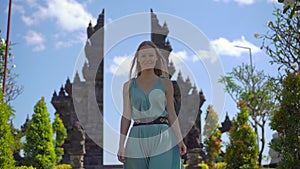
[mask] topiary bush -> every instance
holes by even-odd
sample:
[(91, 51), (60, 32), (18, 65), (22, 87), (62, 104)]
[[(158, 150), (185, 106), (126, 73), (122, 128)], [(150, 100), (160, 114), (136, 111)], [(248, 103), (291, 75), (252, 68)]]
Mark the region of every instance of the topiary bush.
[(237, 116), (237, 120), (233, 120), (233, 125), (230, 130), (229, 133), (230, 139), (229, 137), (230, 142), (226, 149), (225, 160), (228, 169), (257, 169), (258, 146), (256, 143), (256, 134), (247, 122), (249, 117), (247, 105), (244, 101), (240, 101), (238, 104), (239, 108), (240, 106), (240, 111)]

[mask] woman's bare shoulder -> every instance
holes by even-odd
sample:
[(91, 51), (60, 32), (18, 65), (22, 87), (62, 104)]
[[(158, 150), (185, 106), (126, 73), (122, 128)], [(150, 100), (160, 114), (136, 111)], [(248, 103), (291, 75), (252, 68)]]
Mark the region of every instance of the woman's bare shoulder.
[(130, 79), (124, 83), (123, 88), (124, 89), (129, 89), (129, 88), (131, 84), (133, 79)]
[(169, 89), (173, 87), (172, 81), (170, 79), (166, 78), (162, 78), (163, 85), (164, 85), (166, 89)]

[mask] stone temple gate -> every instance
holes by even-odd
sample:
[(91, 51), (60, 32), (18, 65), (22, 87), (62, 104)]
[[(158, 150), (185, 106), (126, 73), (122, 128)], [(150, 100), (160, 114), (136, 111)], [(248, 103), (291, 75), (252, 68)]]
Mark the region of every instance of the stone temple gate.
[[(62, 163), (70, 163), (74, 169), (95, 169), (118, 168), (122, 168), (122, 166), (107, 166), (103, 164), (103, 120), (102, 122), (103, 113), (99, 113), (95, 118), (95, 111), (103, 112), (103, 78), (104, 72), (103, 67), (104, 29), (100, 29), (104, 27), (104, 9), (99, 16), (95, 27), (91, 22), (87, 28), (87, 42), (85, 46), (85, 55), (87, 60), (82, 69), (83, 80), (77, 72), (72, 83), (70, 79), (67, 79), (65, 85), (61, 87), (59, 92), (54, 92), (51, 102), (57, 112), (60, 116), (68, 132), (68, 136), (63, 146), (64, 152)], [(187, 135), (184, 140), (189, 150), (196, 149), (200, 149), (201, 135), (201, 107), (205, 101), (203, 92), (198, 90), (196, 86), (191, 84), (190, 78), (183, 79), (180, 70), (177, 75), (177, 79), (173, 80), (175, 107), (177, 113), (179, 113), (180, 123), (182, 130), (189, 130)], [(167, 61), (170, 77), (176, 72), (174, 65), (169, 59), (172, 48), (171, 44), (167, 37), (169, 30), (166, 22), (161, 26), (155, 13), (151, 10), (151, 39), (161, 50), (163, 55)], [(84, 112), (84, 115), (76, 113), (77, 111)], [(90, 135), (96, 135), (96, 138), (91, 138)], [(88, 133), (85, 131), (91, 131), (92, 133)], [(92, 35), (98, 34), (97, 37)], [(193, 127), (190, 129), (191, 123)]]

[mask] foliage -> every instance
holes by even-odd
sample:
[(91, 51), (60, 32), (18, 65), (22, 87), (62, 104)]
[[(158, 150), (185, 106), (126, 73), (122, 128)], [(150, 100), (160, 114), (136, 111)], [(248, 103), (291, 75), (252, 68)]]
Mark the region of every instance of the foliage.
[(53, 130), (56, 136), (55, 143), (55, 148), (56, 160), (57, 165), (61, 160), (64, 153), (62, 146), (67, 136), (67, 131), (59, 115), (60, 114), (55, 114), (55, 119), (52, 126), (53, 126)]
[(299, 29), (300, 25), (300, 18), (299, 11), (295, 11), (291, 8), (287, 9), (285, 14), (280, 8), (275, 8), (273, 14), (276, 18), (275, 21), (270, 21), (268, 24), (269, 31), (263, 35), (257, 35), (257, 37), (263, 38), (262, 48), (266, 49), (266, 53), (271, 57), (271, 64), (277, 63), (279, 66), (278, 70), (281, 70), (283, 68), (291, 72), (300, 71), (300, 62), (299, 58), (300, 48), (300, 33)]
[(218, 115), (214, 110), (212, 105), (208, 105), (207, 109), (206, 113), (207, 112), (205, 119), (205, 122), (203, 135), (207, 138), (209, 138), (214, 130), (217, 128), (218, 123), (219, 119)]
[[(293, 11), (290, 13), (294, 13), (300, 10), (300, 0), (278, 0), (279, 3), (283, 3), (284, 5), (283, 13), (285, 13), (289, 10)], [(289, 18), (290, 16), (290, 18), (294, 16), (290, 15)]]
[[(12, 132), (11, 133), (9, 121), (11, 116), (13, 116), (13, 111), (11, 107), (5, 103), (4, 103), (2, 99), (0, 99), (0, 168), (11, 168), (15, 165), (15, 161), (12, 154), (13, 154), (13, 144), (14, 144)], [(0, 98), (3, 98), (3, 96), (1, 92), (0, 93)]]
[(53, 132), (52, 127), (44, 98), (41, 98), (35, 106), (34, 111), (32, 118), (27, 127), (26, 134), (26, 142), (24, 146), (24, 163), (28, 166), (33, 166), (37, 168), (52, 169), (56, 163), (56, 159), (53, 140)]
[(230, 142), (226, 149), (225, 160), (228, 169), (238, 168), (249, 169), (253, 169), (258, 168), (257, 163), (256, 165), (258, 153), (258, 147), (256, 143), (256, 135), (255, 133), (252, 129), (247, 123), (248, 119), (249, 118), (248, 109), (245, 102), (241, 100), (238, 104), (240, 108), (240, 112), (238, 113), (237, 118), (236, 120), (233, 120), (233, 125), (230, 130), (229, 133), (229, 138)]
[[(273, 14), (276, 18), (275, 20), (268, 23), (269, 30), (266, 34), (257, 36), (263, 38), (263, 42), (262, 46), (271, 58), (271, 63), (275, 63), (279, 65), (279, 70), (284, 69), (287, 74), (281, 74), (277, 82), (281, 88), (278, 91), (279, 110), (275, 111), (271, 119), (271, 128), (278, 131), (279, 135), (279, 138), (277, 142), (271, 143), (271, 147), (281, 155), (282, 159), (279, 164), (279, 168), (297, 168), (299, 164), (300, 155), (300, 140), (299, 136), (300, 130), (299, 123), (300, 117), (299, 100), (300, 80), (299, 82), (300, 66), (300, 59), (299, 55), (300, 51), (300, 33), (299, 29), (300, 25), (300, 18), (299, 14), (300, 10), (300, 0), (277, 0), (285, 5), (283, 9), (275, 8)], [(288, 73), (290, 72), (296, 72), (294, 73)]]
[(62, 164), (55, 166), (54, 169), (72, 169), (71, 165), (67, 164)]
[(210, 168), (216, 168), (216, 162), (218, 162), (219, 158), (220, 153), (221, 155), (221, 133), (219, 129), (215, 129), (212, 133), (210, 137), (209, 138), (205, 140), (205, 145), (207, 154), (207, 158), (206, 162)]
[(209, 166), (203, 162), (197, 165), (203, 169), (209, 169)]
[(31, 166), (18, 166), (20, 167), (16, 167), (16, 169), (37, 169)]
[(216, 163), (216, 169), (226, 169), (227, 164), (224, 162), (220, 162)]
[(16, 153), (20, 152), (21, 149), (23, 149), (23, 144), (21, 140), (21, 138), (25, 136), (25, 133), (20, 130), (16, 128), (11, 124), (11, 131), (13, 135), (14, 144), (13, 148), (13, 152)]
[(282, 159), (279, 164), (279, 168), (284, 168), (282, 169), (288, 168), (293, 169), (299, 167), (300, 161), (300, 122), (299, 124), (300, 118), (300, 73), (288, 73), (284, 80), (282, 82), (283, 88), (280, 95), (280, 109), (273, 114), (271, 121), (271, 128), (278, 131), (279, 135), (278, 141), (271, 144), (271, 147), (281, 155)]
[(226, 92), (230, 95), (235, 102), (238, 102), (238, 100), (244, 100), (247, 104), (247, 105), (251, 119), (250, 123), (258, 137), (259, 129), (261, 134), (259, 139), (261, 143), (261, 147), (259, 153), (259, 157), (258, 161), (260, 165), (263, 157), (262, 154), (264, 150), (265, 144), (265, 127), (266, 123), (269, 118), (270, 114), (276, 109), (275, 100), (275, 93), (272, 88), (274, 83), (272, 79), (267, 76), (263, 71), (256, 70), (254, 66), (250, 66), (246, 64), (244, 64), (234, 67), (232, 71), (228, 73), (220, 79), (220, 82), (224, 84)]
[[(9, 102), (15, 99), (16, 99), (16, 97), (22, 93), (23, 89), (23, 87), (17, 85), (16, 80), (18, 77), (18, 75), (13, 71), (15, 67), (15, 64), (13, 64), (13, 55), (10, 53), (9, 52), (8, 64), (7, 68), (6, 81), (5, 101), (5, 102)], [(0, 75), (1, 89), (4, 77), (4, 69), (5, 53), (6, 45), (5, 40), (0, 37)], [(1, 29), (0, 31), (1, 33)], [(2, 89), (1, 90), (2, 92)]]

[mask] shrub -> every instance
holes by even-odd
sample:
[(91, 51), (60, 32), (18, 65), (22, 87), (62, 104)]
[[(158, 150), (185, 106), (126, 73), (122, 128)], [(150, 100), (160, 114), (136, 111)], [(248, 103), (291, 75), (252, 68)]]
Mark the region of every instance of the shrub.
[(208, 165), (203, 162), (197, 165), (203, 169), (209, 169)]
[(245, 102), (243, 101), (238, 102), (241, 111), (242, 112), (238, 113), (237, 120), (233, 120), (233, 126), (231, 127), (229, 137), (230, 135), (230, 144), (226, 147), (225, 162), (227, 163), (227, 167), (230, 169), (240, 168), (241, 169), (254, 169), (258, 168), (257, 163), (256, 165), (258, 153), (258, 147), (256, 143), (256, 135), (254, 131), (252, 129), (247, 123), (249, 115), (248, 113), (248, 109)]
[(223, 162), (220, 162), (216, 163), (216, 169), (226, 169), (227, 163)]
[(55, 166), (55, 168), (53, 169), (72, 169), (71, 165), (69, 164), (62, 164)]
[(26, 132), (26, 142), (24, 146), (24, 164), (28, 166), (33, 166), (37, 168), (49, 169), (53, 169), (56, 163), (56, 157), (54, 148), (53, 137), (53, 132), (52, 127), (44, 98), (38, 101), (38, 102), (34, 108), (34, 112), (32, 119), (29, 123)]
[(16, 169), (37, 169), (31, 166), (18, 166), (20, 167), (16, 167)]
[[(11, 168), (15, 165), (15, 161), (12, 154), (13, 154), (13, 152), (12, 148), (14, 144), (13, 137), (10, 127), (9, 121), (11, 116), (13, 115), (13, 111), (11, 107), (2, 100), (3, 99), (3, 95), (0, 91), (0, 168), (3, 169)], [(1, 90), (1, 86), (0, 88)]]

